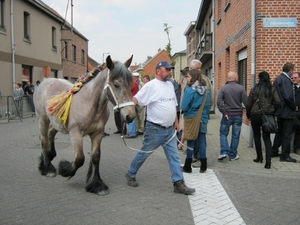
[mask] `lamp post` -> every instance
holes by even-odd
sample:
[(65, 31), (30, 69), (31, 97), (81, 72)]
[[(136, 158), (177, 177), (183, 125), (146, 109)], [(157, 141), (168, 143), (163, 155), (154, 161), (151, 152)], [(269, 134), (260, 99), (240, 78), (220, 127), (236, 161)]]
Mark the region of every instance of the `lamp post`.
[(109, 55), (111, 53), (107, 52), (109, 53), (103, 53), (103, 64), (104, 62), (104, 57), (105, 55)]

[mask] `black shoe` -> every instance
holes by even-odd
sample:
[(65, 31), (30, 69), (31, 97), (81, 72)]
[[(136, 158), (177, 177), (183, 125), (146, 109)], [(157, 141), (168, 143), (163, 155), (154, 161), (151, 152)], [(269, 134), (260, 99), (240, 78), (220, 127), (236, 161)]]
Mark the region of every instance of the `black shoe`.
[(103, 137), (108, 136), (109, 136), (111, 135), (107, 133), (105, 132), (104, 131)]
[(125, 135), (124, 138), (127, 139), (136, 138), (136, 136)]
[(120, 130), (116, 130), (118, 131), (114, 132), (114, 134), (120, 134), (122, 132)]
[(297, 160), (290, 157), (285, 157), (287, 158), (280, 158), (280, 161), (287, 162), (291, 162), (296, 163), (297, 161)]
[(262, 163), (263, 161), (263, 159), (255, 158), (257, 159), (253, 159), (253, 162), (259, 163), (258, 162)]
[(270, 169), (271, 165), (271, 162), (267, 163), (266, 163), (264, 167), (266, 169)]
[(138, 130), (137, 135), (143, 135), (145, 133), (141, 132), (139, 132)]

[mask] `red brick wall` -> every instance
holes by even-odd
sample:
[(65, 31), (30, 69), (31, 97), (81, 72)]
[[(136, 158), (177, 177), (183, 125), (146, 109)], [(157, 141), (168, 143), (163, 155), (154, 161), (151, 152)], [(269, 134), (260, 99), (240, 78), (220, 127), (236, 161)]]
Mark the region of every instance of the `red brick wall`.
[(162, 50), (161, 52), (157, 54), (154, 58), (152, 58), (150, 62), (144, 66), (143, 74), (147, 74), (148, 75), (152, 78), (154, 75), (155, 77), (155, 70), (156, 64), (160, 61), (164, 60), (170, 62), (171, 62), (171, 60), (168, 54), (165, 50)]
[[(62, 30), (62, 39), (70, 39), (72, 38), (72, 40), (68, 42), (68, 56), (67, 60), (64, 56), (64, 50), (62, 53), (63, 77), (65, 77), (69, 79), (74, 78), (78, 78), (86, 74), (87, 70), (88, 50), (88, 42), (74, 32), (73, 33), (73, 39), (71, 35), (71, 34), (70, 30)], [(72, 62), (72, 45), (76, 45), (76, 62)], [(81, 50), (84, 50), (85, 54), (85, 61), (83, 65), (81, 62)], [(62, 50), (64, 47), (64, 42), (62, 42)]]

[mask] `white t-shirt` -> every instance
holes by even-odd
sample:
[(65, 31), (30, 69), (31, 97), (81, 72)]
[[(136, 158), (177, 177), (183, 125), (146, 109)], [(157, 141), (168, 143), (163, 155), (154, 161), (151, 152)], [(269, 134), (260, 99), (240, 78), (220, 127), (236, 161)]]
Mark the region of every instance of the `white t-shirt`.
[(140, 106), (147, 106), (147, 120), (154, 123), (159, 124), (166, 127), (171, 126), (175, 122), (177, 101), (173, 85), (171, 82), (167, 81), (166, 82), (154, 79), (144, 85), (134, 97), (136, 98)]

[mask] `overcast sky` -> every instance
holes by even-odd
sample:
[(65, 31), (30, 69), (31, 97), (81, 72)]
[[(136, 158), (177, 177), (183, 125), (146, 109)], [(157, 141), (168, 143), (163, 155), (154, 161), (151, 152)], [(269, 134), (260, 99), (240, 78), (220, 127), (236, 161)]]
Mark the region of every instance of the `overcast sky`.
[[(186, 38), (183, 34), (191, 21), (196, 21), (201, 0), (73, 0), (73, 26), (89, 40), (89, 56), (101, 64), (104, 53), (105, 58), (109, 52), (112, 59), (124, 62), (133, 54), (133, 62), (138, 64), (144, 62), (148, 56), (154, 56), (159, 48), (164, 49), (168, 42), (168, 38), (163, 26), (165, 22), (171, 27), (170, 31), (170, 35), (172, 50), (172, 55), (186, 49)], [(67, 19), (71, 24), (71, 8), (70, 4), (71, 0), (42, 0), (49, 6), (58, 12), (62, 17), (66, 18), (66, 10), (68, 5)]]

